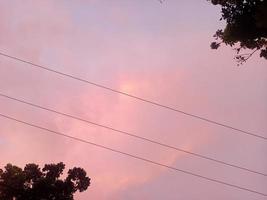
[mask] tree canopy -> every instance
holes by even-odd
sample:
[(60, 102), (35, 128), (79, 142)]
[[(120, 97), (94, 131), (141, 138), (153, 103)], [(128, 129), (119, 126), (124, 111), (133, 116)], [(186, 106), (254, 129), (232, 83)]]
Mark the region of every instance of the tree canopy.
[[(236, 52), (235, 58), (237, 59), (238, 64), (242, 64), (252, 56), (255, 52), (260, 51), (260, 57), (267, 59), (267, 0), (209, 0), (212, 4), (221, 6), (221, 11), (222, 15), (220, 20), (226, 20), (226, 28), (217, 30), (214, 36), (216, 41), (211, 43), (211, 49), (217, 49), (223, 43), (232, 47), (233, 47)], [(243, 52), (247, 49), (250, 52)]]
[(4, 169), (5, 170), (0, 169), (0, 200), (13, 200), (14, 198), (17, 200), (74, 200), (73, 196), (76, 191), (83, 192), (89, 187), (90, 183), (90, 178), (86, 176), (86, 172), (84, 169), (75, 167), (69, 170), (65, 179), (60, 179), (66, 166), (61, 162), (57, 164), (46, 164), (41, 170), (38, 165), (34, 164), (28, 164), (22, 169), (18, 167), (11, 164), (7, 164)]

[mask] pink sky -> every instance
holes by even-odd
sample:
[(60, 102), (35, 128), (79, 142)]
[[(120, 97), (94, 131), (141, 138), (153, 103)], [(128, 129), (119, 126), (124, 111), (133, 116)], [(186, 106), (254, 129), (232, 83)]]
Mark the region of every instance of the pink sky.
[[(233, 51), (227, 47), (213, 52), (209, 47), (214, 31), (223, 25), (219, 20), (219, 10), (205, 1), (166, 0), (162, 5), (156, 0), (130, 0), (104, 1), (88, 0), (67, 1), (1, 0), (0, 5), (0, 51), (114, 88), (192, 113), (196, 114), (262, 135), (267, 137), (267, 74), (266, 61), (255, 56), (242, 67), (237, 67), (233, 57)], [(35, 103), (145, 137), (259, 171), (267, 173), (267, 145), (265, 141), (197, 120), (88, 85), (52, 74), (0, 56), (0, 92), (15, 97), (24, 99)], [(171, 200), (183, 199), (198, 200), (211, 199), (226, 200), (260, 200), (265, 198), (258, 195), (213, 183), (136, 160), (91, 146), (48, 134), (43, 131), (0, 118), (0, 168), (9, 162), (22, 167), (27, 163), (33, 162), (41, 164), (63, 161), (68, 169), (77, 165), (85, 169), (92, 180), (92, 184), (86, 192), (77, 195), (77, 200), (95, 199), (100, 200), (133, 200), (137, 199), (160, 200), (164, 199)], [(154, 145), (103, 129), (64, 117), (0, 98), (0, 109), (2, 113), (61, 132), (182, 169), (265, 193), (267, 189), (267, 181), (266, 177), (245, 172)]]

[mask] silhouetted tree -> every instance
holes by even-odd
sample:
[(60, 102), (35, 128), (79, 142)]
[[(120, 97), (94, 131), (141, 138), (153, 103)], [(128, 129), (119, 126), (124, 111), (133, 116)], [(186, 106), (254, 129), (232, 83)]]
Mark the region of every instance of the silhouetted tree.
[[(226, 26), (223, 31), (222, 29), (217, 30), (214, 36), (216, 41), (211, 43), (211, 48), (216, 49), (223, 43), (231, 46), (235, 46), (236, 54), (235, 58), (236, 58), (239, 65), (243, 63), (252, 56), (255, 52), (260, 51), (260, 57), (267, 59), (267, 0), (210, 0), (212, 4), (221, 6), (221, 11), (222, 15), (220, 20), (226, 20)], [(251, 51), (248, 53), (244, 53), (241, 51), (245, 49), (249, 49)]]
[(9, 164), (5, 166), (4, 170), (0, 169), (0, 200), (12, 200), (14, 199), (19, 200), (73, 200), (73, 196), (76, 191), (82, 192), (86, 190), (90, 184), (90, 178), (86, 176), (86, 173), (84, 169), (75, 167), (69, 170), (65, 179), (59, 179), (63, 172), (65, 165), (61, 162), (57, 164), (46, 164), (42, 170), (35, 164), (27, 164), (24, 169), (24, 170), (16, 166)]

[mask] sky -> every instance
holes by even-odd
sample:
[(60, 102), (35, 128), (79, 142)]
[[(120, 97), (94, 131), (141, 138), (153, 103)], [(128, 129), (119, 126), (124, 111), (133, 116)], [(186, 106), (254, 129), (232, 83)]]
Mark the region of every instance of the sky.
[[(230, 47), (223, 47), (215, 51), (210, 49), (209, 44), (213, 40), (212, 36), (217, 29), (223, 27), (224, 23), (219, 21), (220, 9), (203, 0), (166, 0), (162, 4), (155, 0), (82, 0), (72, 1), (0, 0), (0, 52), (21, 58), (81, 78), (210, 119), (267, 137), (267, 74), (266, 61), (255, 55), (239, 68), (233, 58), (234, 52)], [(261, 172), (267, 174), (266, 141), (155, 106), (121, 95), (27, 65), (4, 57), (0, 57), (0, 93), (24, 100), (69, 114), (177, 147)], [(77, 200), (95, 199), (100, 200), (133, 200), (137, 199), (158, 200), (166, 199), (171, 200), (183, 199), (198, 200), (211, 199), (226, 200), (264, 200), (263, 196), (205, 180), (111, 152), (62, 137), (0, 117), (0, 168), (10, 163), (23, 167), (26, 163), (36, 163), (42, 166), (47, 163), (65, 162), (67, 169), (77, 166), (85, 169), (91, 179), (91, 185), (86, 192), (75, 195)], [(73, 136), (177, 168), (261, 192), (267, 194), (267, 181), (266, 177), (202, 159), (140, 140), (118, 133), (26, 105), (0, 97), (0, 113)]]

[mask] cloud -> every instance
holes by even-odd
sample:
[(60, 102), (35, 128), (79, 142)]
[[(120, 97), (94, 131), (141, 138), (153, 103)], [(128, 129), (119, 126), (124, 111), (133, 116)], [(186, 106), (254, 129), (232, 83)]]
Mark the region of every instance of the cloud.
[[(89, 80), (192, 113), (197, 114), (260, 132), (266, 130), (265, 118), (267, 109), (263, 100), (266, 96), (265, 87), (266, 67), (248, 67), (241, 72), (233, 69), (232, 61), (220, 58), (220, 53), (215, 55), (205, 45), (209, 42), (208, 29), (188, 33), (188, 26), (175, 27), (176, 18), (183, 22), (175, 10), (179, 4), (172, 8), (155, 7), (150, 8), (150, 4), (128, 3), (117, 4), (110, 7), (97, 1), (78, 1), (83, 4), (56, 1), (19, 1), (13, 2), (1, 1), (0, 6), (0, 47), (7, 53)], [(7, 94), (118, 129), (195, 152), (264, 171), (266, 167), (266, 160), (262, 159), (266, 148), (263, 143), (249, 138), (244, 138), (227, 130), (142, 102), (98, 88), (15, 62), (5, 58), (0, 59), (0, 79), (1, 91)], [(175, 186), (179, 185), (180, 190), (186, 199), (197, 199), (211, 188), (215, 191), (210, 197), (226, 196), (230, 199), (237, 199), (235, 191), (226, 192), (214, 187), (203, 185), (187, 176), (179, 175), (175, 178), (169, 170), (91, 146), (52, 135), (42, 131), (1, 119), (0, 145), (2, 166), (9, 162), (22, 166), (29, 162), (45, 163), (62, 161), (67, 164), (67, 168), (78, 166), (85, 168), (92, 180), (92, 185), (87, 192), (78, 195), (79, 199), (96, 199), (100, 200), (111, 199), (161, 199), (166, 195), (170, 199), (176, 199), (180, 197)], [(48, 128), (168, 165), (194, 171), (201, 174), (216, 176), (235, 182), (247, 180), (261, 189), (265, 182), (260, 178), (242, 174), (234, 170), (217, 166), (194, 157), (139, 140), (78, 121), (9, 101), (1, 97), (0, 104), (2, 112)], [(190, 183), (194, 185), (196, 192), (188, 190)], [(251, 145), (253, 150), (242, 148)], [(158, 12), (150, 13), (150, 9), (156, 9)]]

